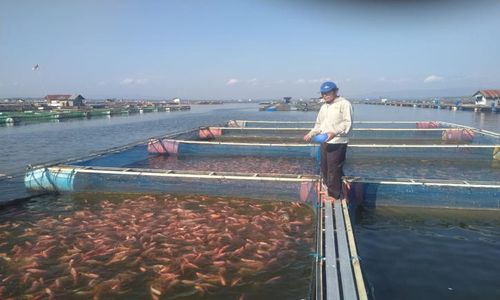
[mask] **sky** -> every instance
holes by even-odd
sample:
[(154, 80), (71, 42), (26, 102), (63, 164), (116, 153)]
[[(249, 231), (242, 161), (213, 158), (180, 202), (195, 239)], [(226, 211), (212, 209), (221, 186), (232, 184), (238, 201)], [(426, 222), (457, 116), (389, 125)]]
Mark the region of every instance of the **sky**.
[[(477, 89), (500, 88), (500, 1), (490, 0), (467, 1), (455, 0), (378, 0), (240, 0), (92, 1), (46, 1), (0, 0), (0, 97), (42, 97), (47, 94), (82, 94), (86, 99), (127, 98), (170, 99), (176, 97), (188, 99), (263, 99), (287, 97), (304, 98), (319, 97), (319, 85), (326, 80), (336, 81), (342, 95), (355, 98), (457, 96), (473, 94)], [(32, 67), (37, 64), (39, 68), (33, 72)]]

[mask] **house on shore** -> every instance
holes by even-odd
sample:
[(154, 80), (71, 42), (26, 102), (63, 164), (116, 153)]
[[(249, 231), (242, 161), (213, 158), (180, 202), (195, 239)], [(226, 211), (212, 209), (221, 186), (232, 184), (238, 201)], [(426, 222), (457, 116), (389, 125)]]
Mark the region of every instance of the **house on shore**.
[(84, 106), (84, 102), (85, 98), (79, 94), (71, 95), (53, 94), (55, 95), (48, 95), (44, 98), (47, 102), (47, 104), (51, 107), (67, 108), (68, 107), (77, 107)]
[(475, 99), (475, 104), (478, 105), (490, 107), (495, 107), (500, 108), (500, 89), (495, 89), (497, 90), (481, 90), (476, 92), (473, 96)]

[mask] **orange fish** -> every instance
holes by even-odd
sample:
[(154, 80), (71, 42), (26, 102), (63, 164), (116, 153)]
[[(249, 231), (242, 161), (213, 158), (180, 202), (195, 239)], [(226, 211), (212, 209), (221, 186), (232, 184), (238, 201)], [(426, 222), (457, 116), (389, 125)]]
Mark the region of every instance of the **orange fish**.
[(78, 274), (76, 270), (74, 270), (76, 269), (72, 267), (70, 270), (71, 275), (75, 284), (77, 283), (78, 279)]
[(266, 281), (264, 284), (268, 284), (273, 283), (281, 279), (281, 276), (276, 276)]

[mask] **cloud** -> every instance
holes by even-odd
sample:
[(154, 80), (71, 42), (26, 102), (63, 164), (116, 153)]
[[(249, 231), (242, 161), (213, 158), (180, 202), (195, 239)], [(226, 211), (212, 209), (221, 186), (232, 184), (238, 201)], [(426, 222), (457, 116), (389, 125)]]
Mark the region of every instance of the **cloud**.
[(149, 80), (145, 78), (124, 78), (120, 83), (120, 84), (125, 85), (142, 85), (146, 84)]
[(308, 83), (316, 83), (314, 84), (322, 83), (326, 81), (332, 81), (332, 79), (327, 77), (327, 78), (310, 79), (309, 78)]
[(238, 79), (232, 78), (233, 79), (229, 79), (226, 83), (226, 85), (234, 85), (240, 82)]
[(257, 85), (259, 82), (260, 81), (256, 78), (254, 78), (246, 80), (242, 80), (234, 78), (230, 79), (225, 84), (229, 86), (241, 83), (253, 85)]
[(396, 83), (396, 84), (400, 83), (404, 83), (413, 81), (412, 79), (404, 78), (390, 78), (383, 76), (376, 79), (377, 82), (392, 83)]
[(299, 79), (295, 81), (295, 83), (300, 84), (308, 83), (311, 84), (317, 84), (322, 83), (326, 81), (332, 81), (332, 79), (328, 77), (324, 78), (320, 78), (310, 79)]
[(438, 82), (444, 80), (444, 78), (436, 75), (431, 75), (429, 76), (424, 79), (424, 83), (429, 83)]

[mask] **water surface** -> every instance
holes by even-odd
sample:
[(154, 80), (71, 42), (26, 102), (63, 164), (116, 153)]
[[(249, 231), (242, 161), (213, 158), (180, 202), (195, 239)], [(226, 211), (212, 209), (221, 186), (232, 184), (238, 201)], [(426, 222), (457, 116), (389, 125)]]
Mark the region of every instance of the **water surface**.
[(376, 299), (498, 299), (500, 295), (500, 287), (497, 282), (500, 271), (500, 213), (496, 211), (488, 211), (387, 207), (379, 207), (375, 210), (364, 212), (358, 216), (355, 231), (358, 248), (367, 282)]

